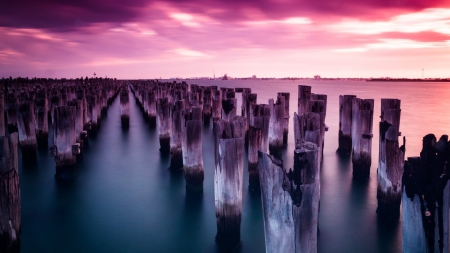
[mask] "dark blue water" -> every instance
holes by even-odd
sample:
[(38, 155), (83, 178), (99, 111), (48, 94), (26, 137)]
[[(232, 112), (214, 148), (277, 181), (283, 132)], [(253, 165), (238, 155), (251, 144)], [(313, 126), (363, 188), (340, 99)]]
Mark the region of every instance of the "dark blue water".
[[(34, 165), (20, 165), (22, 204), (22, 252), (218, 252), (214, 239), (216, 231), (214, 201), (214, 166), (212, 126), (203, 128), (203, 153), (205, 173), (204, 194), (199, 197), (186, 196), (183, 174), (169, 172), (169, 157), (160, 155), (157, 130), (148, 127), (130, 92), (130, 127), (127, 131), (121, 128), (118, 99), (108, 108), (108, 114), (101, 122), (101, 127), (97, 135), (89, 137), (89, 145), (84, 149), (83, 158), (78, 161), (74, 174), (66, 180), (55, 180), (54, 162), (46, 150), (38, 150), (38, 163)], [(388, 225), (379, 221), (376, 215), (376, 173), (378, 154), (378, 126), (381, 97), (402, 99), (401, 133), (407, 137), (406, 156), (416, 156), (420, 152), (422, 137), (430, 132), (439, 135), (446, 133), (450, 124), (448, 95), (450, 86), (444, 83), (382, 83), (360, 82), (303, 82), (281, 81), (187, 81), (203, 85), (216, 85), (224, 87), (251, 87), (258, 95), (258, 103), (267, 103), (268, 99), (276, 96), (276, 92), (291, 92), (291, 116), (297, 107), (297, 84), (312, 85), (313, 93), (328, 94), (328, 106), (326, 122), (330, 129), (326, 134), (324, 154), (321, 176), (320, 234), (318, 240), (318, 252), (401, 252), (401, 221)], [(338, 135), (338, 95), (353, 94), (359, 97), (375, 99), (374, 134), (371, 179), (355, 181), (352, 177), (351, 159), (336, 155)], [(248, 174), (245, 166), (241, 233), (242, 245), (241, 252), (264, 252), (264, 232), (260, 196), (248, 190)], [(284, 166), (291, 167), (293, 163), (293, 136), (291, 119), (290, 139), (285, 152)]]

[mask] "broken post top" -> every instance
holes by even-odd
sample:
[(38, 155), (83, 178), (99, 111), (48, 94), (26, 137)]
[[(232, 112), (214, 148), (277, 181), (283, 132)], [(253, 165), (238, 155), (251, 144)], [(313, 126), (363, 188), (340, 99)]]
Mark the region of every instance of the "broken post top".
[(237, 99), (233, 98), (229, 98), (227, 99), (223, 99), (222, 102), (222, 108), (225, 113), (226, 114), (227, 114), (233, 110), (233, 109), (237, 109), (236, 108)]
[(245, 117), (239, 116), (235, 117), (229, 121), (219, 120), (214, 123), (214, 127), (215, 137), (216, 140), (224, 139), (241, 138), (245, 137), (246, 124)]
[(201, 121), (202, 119), (202, 107), (200, 106), (195, 106), (188, 109), (186, 109), (182, 111), (182, 114), (184, 118), (185, 122), (192, 120), (197, 120)]

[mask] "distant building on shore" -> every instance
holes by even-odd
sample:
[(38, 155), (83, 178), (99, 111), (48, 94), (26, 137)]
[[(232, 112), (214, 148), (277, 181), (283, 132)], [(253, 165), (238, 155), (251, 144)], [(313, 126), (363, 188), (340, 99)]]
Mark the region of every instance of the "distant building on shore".
[(257, 79), (256, 75), (254, 75), (253, 74), (252, 79)]
[(321, 78), (321, 76), (319, 75), (315, 75), (314, 78), (314, 80), (320, 80)]
[(230, 78), (226, 75), (228, 74), (224, 74), (223, 78), (221, 79), (224, 80), (229, 80)]

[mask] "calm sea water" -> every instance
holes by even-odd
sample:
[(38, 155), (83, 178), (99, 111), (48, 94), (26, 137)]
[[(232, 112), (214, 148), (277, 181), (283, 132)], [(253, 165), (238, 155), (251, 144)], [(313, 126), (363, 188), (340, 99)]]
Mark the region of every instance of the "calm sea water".
[[(214, 166), (212, 126), (203, 128), (203, 153), (205, 173), (204, 194), (199, 197), (186, 196), (183, 174), (169, 172), (169, 157), (160, 155), (157, 130), (148, 127), (130, 92), (130, 129), (125, 131), (121, 128), (118, 99), (109, 107), (107, 116), (103, 119), (97, 136), (91, 136), (83, 158), (78, 162), (75, 174), (66, 180), (55, 180), (54, 162), (46, 150), (38, 150), (38, 165), (19, 165), (22, 200), (22, 252), (44, 253), (65, 252), (218, 252), (214, 239), (216, 232), (216, 224), (214, 202)], [(400, 129), (406, 140), (406, 156), (417, 156), (421, 149), (422, 136), (432, 132), (439, 138), (441, 134), (449, 133), (450, 120), (448, 96), (450, 92), (450, 83), (412, 83), (321, 81), (233, 81), (188, 81), (202, 85), (217, 85), (221, 87), (251, 87), (258, 95), (258, 103), (267, 103), (268, 99), (275, 98), (277, 92), (291, 92), (290, 106), (291, 114), (289, 142), (284, 154), (284, 167), (293, 167), (293, 144), (292, 116), (297, 107), (297, 84), (311, 85), (313, 93), (328, 94), (328, 102), (326, 123), (329, 127), (325, 140), (324, 155), (321, 173), (321, 198), (318, 245), (318, 252), (401, 252), (401, 221), (388, 225), (380, 221), (375, 213), (377, 205), (376, 199), (378, 148), (378, 126), (381, 98), (400, 98), (402, 111)], [(353, 180), (351, 158), (336, 155), (338, 136), (339, 107), (338, 95), (353, 94), (359, 97), (375, 99), (374, 134), (371, 174), (368, 180)], [(242, 244), (241, 253), (265, 252), (262, 210), (260, 196), (248, 190), (248, 174), (245, 166), (241, 234)]]

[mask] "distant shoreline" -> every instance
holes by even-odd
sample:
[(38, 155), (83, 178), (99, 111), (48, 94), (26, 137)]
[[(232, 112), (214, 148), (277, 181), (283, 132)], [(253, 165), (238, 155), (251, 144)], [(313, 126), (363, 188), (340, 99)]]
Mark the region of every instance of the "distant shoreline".
[(450, 82), (450, 79), (367, 79), (366, 81), (371, 82), (375, 82), (373, 81), (380, 82)]

